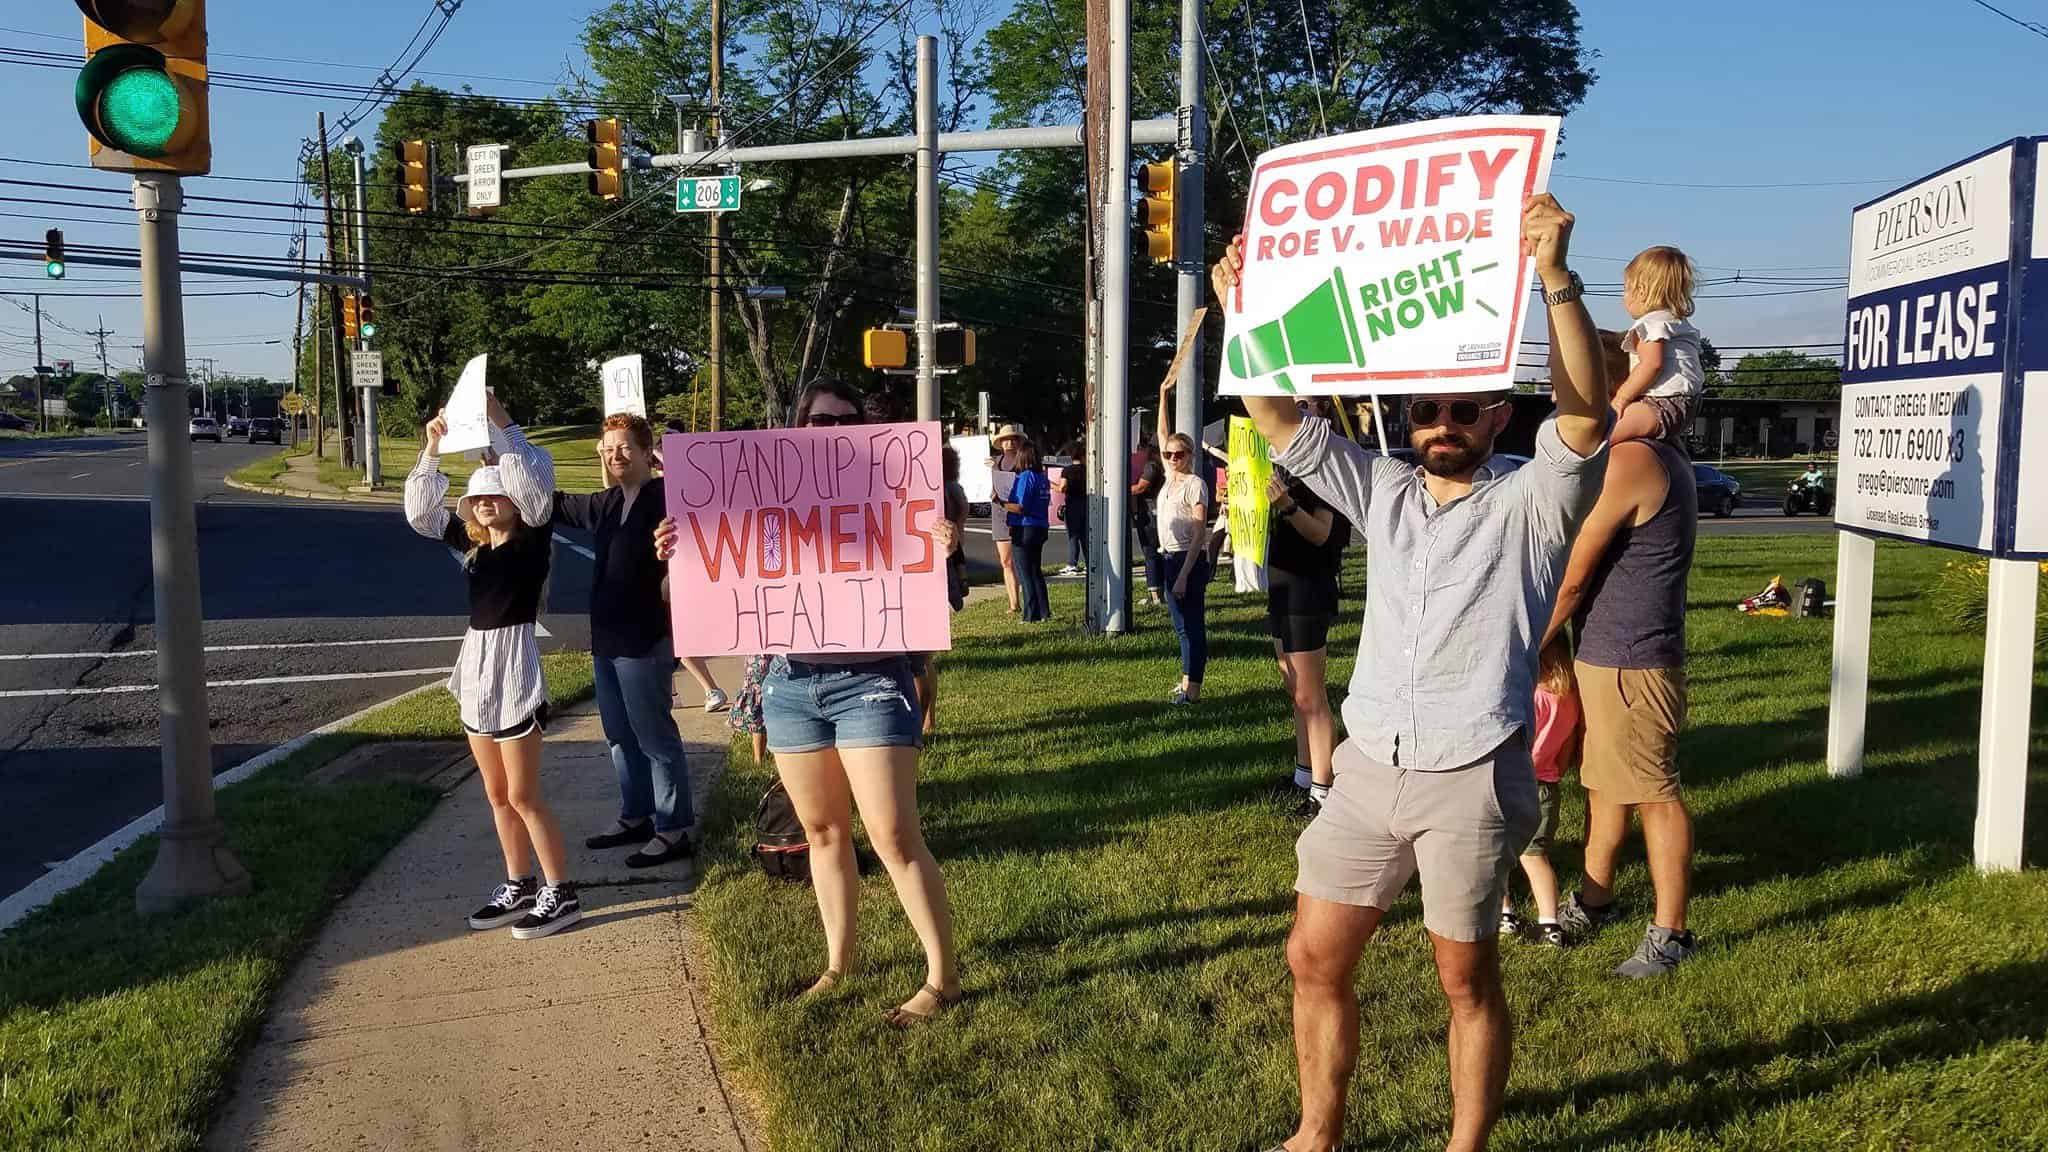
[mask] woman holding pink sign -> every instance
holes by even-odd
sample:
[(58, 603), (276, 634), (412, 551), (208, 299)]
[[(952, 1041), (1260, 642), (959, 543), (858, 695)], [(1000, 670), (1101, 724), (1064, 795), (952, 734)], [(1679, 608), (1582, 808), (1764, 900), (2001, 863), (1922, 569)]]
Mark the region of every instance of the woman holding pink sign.
[[(871, 652), (854, 655), (802, 654), (772, 656), (760, 688), (768, 748), (809, 841), (812, 875), (825, 935), (828, 964), (804, 995), (826, 994), (855, 974), (859, 876), (852, 843), (852, 813), (857, 805), (872, 846), (887, 869), (904, 912), (924, 948), (927, 968), (924, 986), (885, 1016), (890, 1025), (904, 1029), (931, 1019), (962, 999), (945, 881), (922, 835), (916, 803), (916, 780), (923, 725), (909, 654)], [(793, 424), (802, 429), (863, 424), (860, 397), (840, 380), (814, 381), (799, 398)], [(676, 553), (679, 531), (674, 519), (665, 519), (655, 533), (657, 558), (665, 562)], [(932, 539), (942, 553), (951, 553), (958, 525), (940, 518), (932, 523)]]

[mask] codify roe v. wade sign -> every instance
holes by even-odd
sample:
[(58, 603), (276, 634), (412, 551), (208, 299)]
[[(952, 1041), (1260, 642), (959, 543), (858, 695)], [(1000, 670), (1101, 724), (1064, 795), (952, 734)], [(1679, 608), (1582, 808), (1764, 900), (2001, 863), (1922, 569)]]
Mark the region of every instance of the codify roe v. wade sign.
[[(1828, 769), (1838, 777), (1860, 773), (1863, 752), (1875, 545), (1878, 535), (1990, 556), (1986, 659), (1980, 731), (1975, 857), (1982, 870), (2016, 869), (2021, 861), (2037, 580), (2036, 558), (2048, 548), (2048, 385), (2028, 385), (2048, 374), (2048, 285), (2039, 272), (2048, 249), (2048, 197), (2043, 197), (2037, 140), (2009, 141), (1855, 209), (1843, 365), (1841, 456), (1836, 509), (1840, 534)], [(2032, 478), (2032, 503), (2018, 500)]]
[(943, 514), (942, 437), (938, 423), (896, 424), (704, 434), (668, 434), (663, 441), (665, 507), (678, 528), (677, 549), (670, 562), (670, 597), (677, 655), (763, 654), (838, 655), (950, 649), (950, 623), (944, 560), (931, 531)]

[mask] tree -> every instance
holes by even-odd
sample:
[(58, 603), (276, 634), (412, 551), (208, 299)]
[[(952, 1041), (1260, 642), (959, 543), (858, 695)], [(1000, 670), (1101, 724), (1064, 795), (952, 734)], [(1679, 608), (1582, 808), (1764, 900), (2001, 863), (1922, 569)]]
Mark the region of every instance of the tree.
[(76, 422), (89, 424), (97, 418), (104, 405), (104, 378), (94, 374), (74, 376), (65, 387), (63, 395), (71, 417)]
[(1734, 397), (1756, 397), (1780, 399), (1838, 399), (1841, 383), (1840, 365), (1834, 361), (1789, 350), (1748, 353), (1738, 361), (1727, 384), (1719, 390), (1719, 394)]

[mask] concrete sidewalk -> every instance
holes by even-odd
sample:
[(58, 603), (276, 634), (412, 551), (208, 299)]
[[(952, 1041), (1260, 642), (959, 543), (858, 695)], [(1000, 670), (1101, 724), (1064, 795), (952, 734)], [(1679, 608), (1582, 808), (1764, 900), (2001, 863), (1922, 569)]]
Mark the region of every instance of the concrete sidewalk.
[[(535, 1150), (576, 1148), (748, 1151), (762, 1146), (721, 1072), (709, 1042), (704, 975), (688, 914), (695, 870), (687, 862), (639, 872), (623, 866), (630, 847), (598, 853), (581, 848), (584, 837), (609, 827), (617, 814), (618, 790), (595, 710), (588, 705), (558, 719), (547, 738), (543, 793), (560, 820), (583, 903), (582, 923), (548, 938), (521, 943), (505, 929), (472, 933), (463, 921), (503, 877), (482, 780), (472, 771), (339, 907), (280, 992), (206, 1141), (211, 1149)], [(706, 715), (689, 676), (678, 674), (678, 712), (699, 797), (722, 769), (727, 741), (724, 714)], [(719, 661), (714, 666), (728, 694), (738, 688), (739, 662)]]

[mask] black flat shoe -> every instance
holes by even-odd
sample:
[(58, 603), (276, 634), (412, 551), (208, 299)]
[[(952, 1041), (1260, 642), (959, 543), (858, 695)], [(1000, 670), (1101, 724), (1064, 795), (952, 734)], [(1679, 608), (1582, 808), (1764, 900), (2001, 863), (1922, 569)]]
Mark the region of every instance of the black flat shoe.
[(616, 825), (613, 831), (590, 837), (585, 842), (587, 849), (597, 850), (608, 849), (644, 841), (651, 834), (651, 822), (643, 822), (634, 826)]
[(652, 853), (643, 849), (628, 856), (624, 863), (630, 868), (645, 868), (657, 866), (668, 862), (694, 856), (694, 847), (687, 833), (679, 831), (670, 835), (655, 833), (650, 842), (663, 844), (662, 850)]

